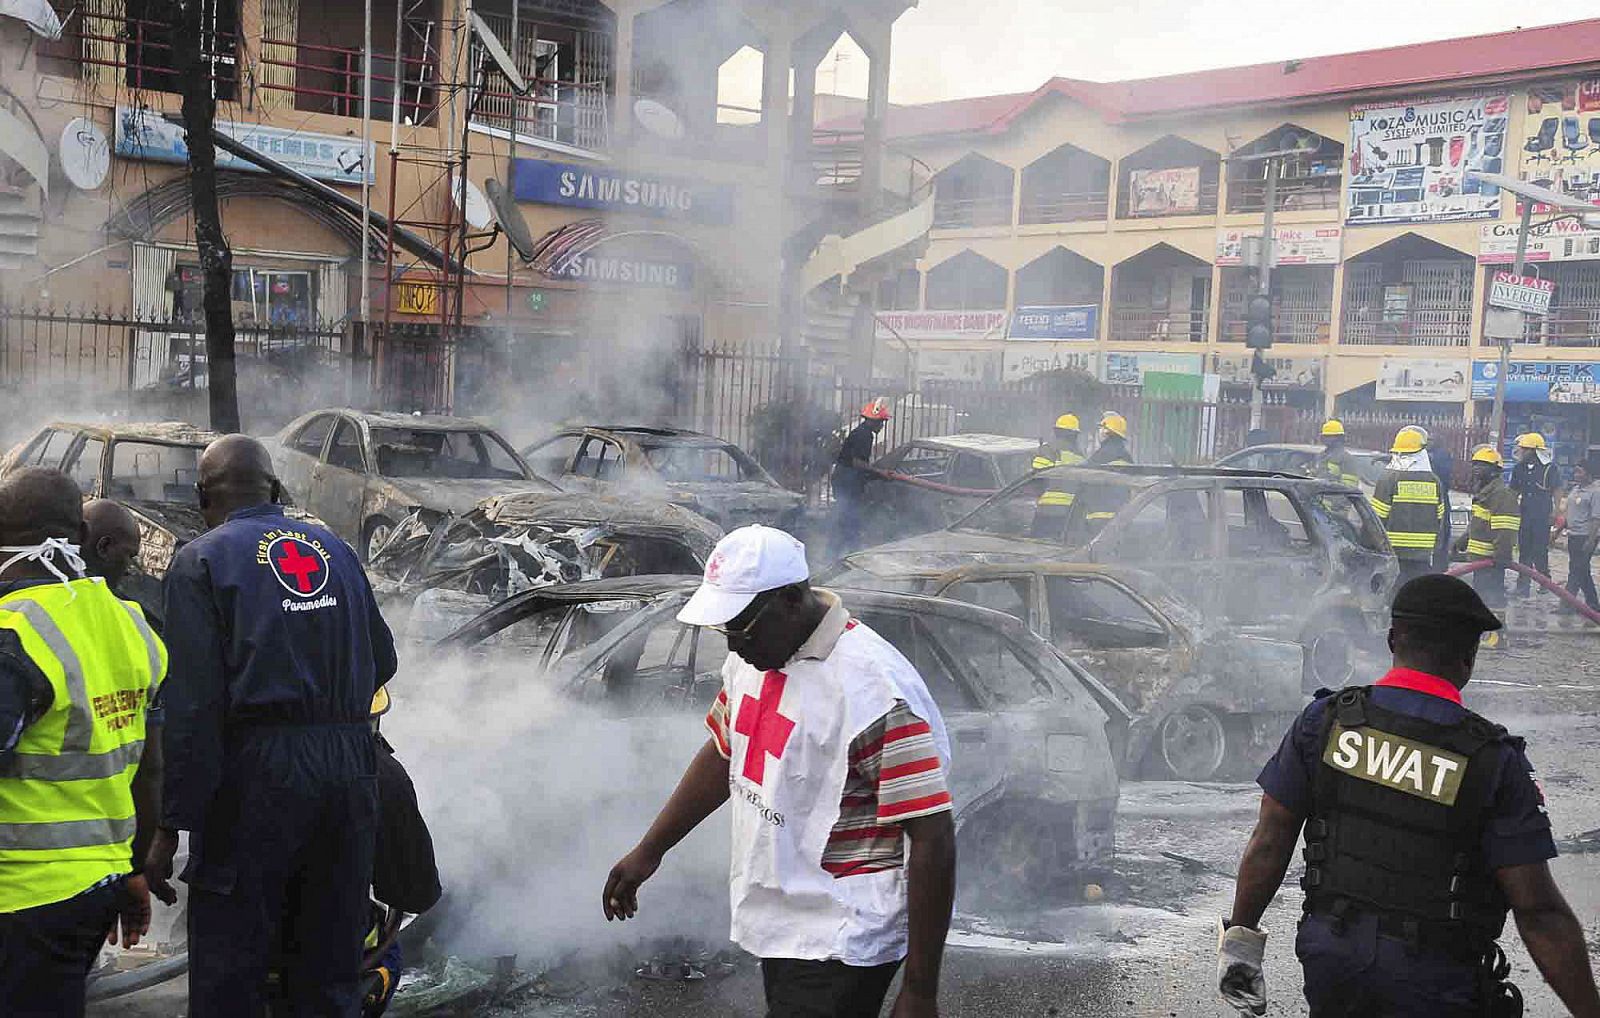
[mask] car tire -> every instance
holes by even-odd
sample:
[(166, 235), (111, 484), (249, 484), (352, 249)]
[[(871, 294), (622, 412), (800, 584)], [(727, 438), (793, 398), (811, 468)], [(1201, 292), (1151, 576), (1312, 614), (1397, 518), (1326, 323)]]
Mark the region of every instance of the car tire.
[(1044, 802), (1005, 802), (990, 805), (962, 824), (958, 837), (958, 896), (978, 907), (1036, 904), (1065, 900), (1071, 895), (1076, 858), (1070, 808)]
[(1305, 652), (1307, 684), (1314, 688), (1340, 689), (1351, 683), (1361, 657), (1362, 634), (1359, 622), (1346, 614), (1329, 614), (1317, 617), (1303, 632), (1301, 642)]
[(370, 562), (374, 549), (388, 539), (395, 526), (394, 522), (385, 517), (376, 516), (369, 519), (363, 527), (362, 534), (361, 553), (363, 562)]
[(1156, 728), (1148, 753), (1146, 771), (1156, 777), (1184, 781), (1211, 781), (1224, 777), (1236, 755), (1237, 729), (1221, 711), (1205, 704), (1190, 704), (1168, 714)]

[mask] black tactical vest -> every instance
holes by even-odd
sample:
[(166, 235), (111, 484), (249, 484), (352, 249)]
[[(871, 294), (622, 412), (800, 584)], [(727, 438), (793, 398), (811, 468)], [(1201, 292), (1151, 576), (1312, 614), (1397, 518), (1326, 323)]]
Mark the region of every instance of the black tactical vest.
[(1312, 811), (1305, 830), (1305, 912), (1333, 916), (1338, 926), (1351, 913), (1377, 913), (1381, 931), (1457, 953), (1476, 953), (1501, 934), (1508, 906), (1482, 856), (1482, 839), (1492, 806), (1490, 795), (1501, 741), (1509, 738), (1505, 729), (1469, 712), (1459, 723), (1444, 725), (1387, 710), (1369, 702), (1370, 687), (1352, 687), (1335, 694), (1325, 713)]

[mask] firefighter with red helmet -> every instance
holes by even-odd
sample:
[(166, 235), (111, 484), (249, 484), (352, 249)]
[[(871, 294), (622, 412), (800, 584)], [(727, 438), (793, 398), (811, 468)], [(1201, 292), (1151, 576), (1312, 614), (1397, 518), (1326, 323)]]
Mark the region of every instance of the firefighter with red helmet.
[(832, 473), (832, 490), (834, 505), (835, 554), (843, 554), (854, 549), (860, 544), (862, 501), (876, 437), (882, 432), (891, 416), (887, 400), (880, 397), (862, 406), (859, 421), (842, 442)]

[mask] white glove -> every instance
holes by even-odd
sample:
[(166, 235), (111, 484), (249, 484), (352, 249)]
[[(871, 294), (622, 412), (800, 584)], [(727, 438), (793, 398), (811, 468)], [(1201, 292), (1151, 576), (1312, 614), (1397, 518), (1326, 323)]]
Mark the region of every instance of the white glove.
[(1227, 927), (1225, 919), (1218, 919), (1218, 979), (1219, 991), (1224, 1001), (1243, 1014), (1262, 1017), (1266, 1012), (1266, 996), (1263, 961), (1267, 936), (1265, 932), (1244, 926)]

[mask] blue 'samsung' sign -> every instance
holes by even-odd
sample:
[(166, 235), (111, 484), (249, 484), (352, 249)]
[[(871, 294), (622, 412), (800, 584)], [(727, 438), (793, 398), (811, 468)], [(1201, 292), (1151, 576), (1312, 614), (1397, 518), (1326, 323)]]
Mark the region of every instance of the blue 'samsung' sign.
[(513, 165), (513, 191), (517, 200), (552, 205), (621, 211), (721, 225), (729, 224), (733, 218), (734, 192), (733, 185), (698, 183), (598, 166), (570, 164), (518, 158)]
[(694, 285), (694, 267), (691, 263), (613, 255), (582, 254), (567, 259), (554, 266), (547, 274), (552, 277), (590, 283), (680, 289), (692, 289)]
[(1076, 305), (1072, 306), (1030, 306), (1018, 308), (1013, 315), (1008, 336), (1009, 340), (1026, 340), (1055, 341), (1059, 340), (1092, 341), (1098, 337), (1098, 305)]
[[(1506, 380), (1506, 400), (1512, 402), (1600, 403), (1600, 364), (1580, 362), (1563, 362), (1511, 361)], [(1476, 361), (1473, 365), (1472, 394), (1473, 399), (1490, 399), (1494, 398), (1499, 372), (1499, 361)]]

